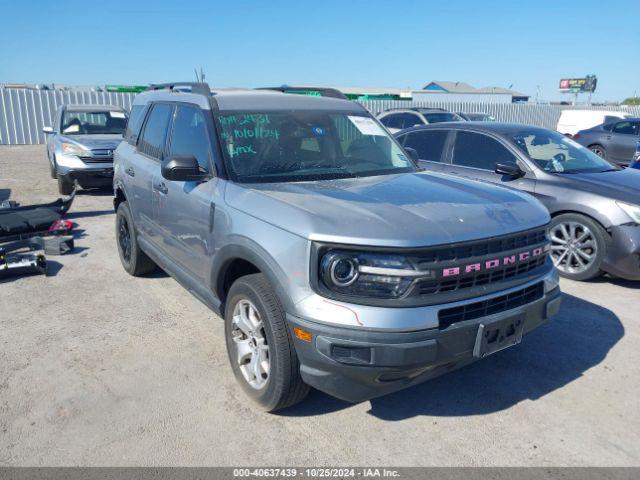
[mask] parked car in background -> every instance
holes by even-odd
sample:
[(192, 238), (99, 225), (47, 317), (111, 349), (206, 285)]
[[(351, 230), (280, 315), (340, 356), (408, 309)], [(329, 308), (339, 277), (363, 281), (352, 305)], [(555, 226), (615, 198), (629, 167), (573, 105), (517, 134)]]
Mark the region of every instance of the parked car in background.
[(369, 112), (357, 103), (346, 100), (263, 91), (219, 91), (212, 95), (208, 85), (191, 85), (191, 92), (160, 86), (135, 96), (126, 140), (116, 150), (114, 179), (117, 247), (124, 270), (139, 276), (159, 265), (223, 318), (231, 370), (248, 396), (269, 412), (302, 401), (310, 386), (349, 401), (361, 401), (417, 384), (520, 342), (521, 336), (540, 326), (558, 311), (560, 299), (559, 279), (548, 254), (548, 212), (538, 201), (523, 193), (467, 180), (425, 174)]
[(495, 122), (496, 118), (486, 113), (476, 112), (456, 112), (463, 119), (467, 121), (476, 121)]
[(418, 125), (422, 125), (434, 123), (457, 121), (463, 121), (462, 117), (456, 114), (440, 108), (411, 108), (407, 109), (393, 109), (382, 112), (377, 117), (384, 126), (392, 133)]
[(640, 118), (629, 118), (626, 119), (598, 126), (577, 132), (573, 138), (577, 142), (586, 147), (601, 157), (622, 166), (628, 166), (632, 160), (636, 150), (640, 136)]
[(588, 110), (568, 109), (562, 111), (558, 121), (556, 130), (563, 134), (571, 137), (581, 130), (589, 129), (598, 125), (610, 123), (622, 119), (631, 117), (632, 116), (619, 111), (606, 111)]
[(113, 174), (113, 152), (123, 139), (123, 134), (127, 121), (127, 113), (122, 107), (106, 105), (63, 105), (55, 112), (53, 126), (44, 127), (43, 131), (46, 135), (46, 150), (52, 178), (57, 179), (59, 192), (64, 195), (71, 194), (77, 182), (81, 187), (111, 186)]
[(640, 171), (617, 167), (570, 139), (556, 132), (542, 128), (517, 124), (461, 122), (430, 126), (416, 127), (395, 134), (404, 147), (416, 150), (422, 166), (429, 170), (493, 183), (518, 189), (534, 195), (548, 208), (552, 216), (551, 229), (551, 255), (562, 276), (577, 280), (588, 280), (604, 272), (627, 279), (640, 280)]
[(639, 140), (636, 147), (636, 151), (634, 155), (633, 159), (630, 165), (631, 168), (640, 169), (640, 140)]

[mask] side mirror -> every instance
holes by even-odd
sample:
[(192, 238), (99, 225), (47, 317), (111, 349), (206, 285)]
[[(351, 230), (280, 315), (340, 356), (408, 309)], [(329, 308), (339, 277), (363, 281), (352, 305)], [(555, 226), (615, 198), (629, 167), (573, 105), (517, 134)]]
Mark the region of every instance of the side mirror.
[(506, 164), (496, 164), (495, 173), (511, 177), (518, 178), (524, 176), (525, 172), (522, 171), (518, 165)]
[(405, 152), (409, 155), (410, 158), (416, 162), (419, 160), (419, 156), (416, 150), (410, 147), (404, 147)]
[(202, 180), (205, 176), (200, 171), (199, 165), (195, 157), (191, 156), (175, 156), (168, 160), (163, 161), (161, 167), (161, 173), (164, 178), (171, 181), (187, 181)]
[(42, 132), (45, 134), (53, 134), (54, 132), (53, 128), (49, 126), (45, 126), (44, 128), (43, 126)]

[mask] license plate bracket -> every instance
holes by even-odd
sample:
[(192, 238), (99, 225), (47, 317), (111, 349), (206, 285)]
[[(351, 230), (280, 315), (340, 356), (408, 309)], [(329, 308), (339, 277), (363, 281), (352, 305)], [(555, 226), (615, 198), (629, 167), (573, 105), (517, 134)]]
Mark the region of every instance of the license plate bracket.
[(479, 323), (473, 354), (474, 358), (483, 358), (497, 352), (509, 347), (520, 343), (522, 338), (524, 326), (524, 313), (506, 318)]

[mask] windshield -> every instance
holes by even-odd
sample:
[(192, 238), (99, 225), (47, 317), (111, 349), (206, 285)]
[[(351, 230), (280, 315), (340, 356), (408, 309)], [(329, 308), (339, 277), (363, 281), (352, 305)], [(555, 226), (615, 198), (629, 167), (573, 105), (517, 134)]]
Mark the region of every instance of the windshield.
[(61, 133), (68, 135), (95, 134), (122, 134), (126, 125), (126, 114), (121, 111), (100, 110), (94, 111), (82, 111), (66, 110), (63, 115)]
[(531, 130), (517, 133), (512, 137), (516, 145), (536, 163), (544, 171), (552, 173), (592, 173), (615, 170), (619, 169), (581, 145), (559, 133), (545, 130)]
[(234, 179), (241, 183), (270, 182), (284, 182), (368, 176), (417, 171), (416, 166), (404, 153), (398, 145), (375, 120), (363, 114), (341, 113), (322, 111), (278, 111), (264, 112), (221, 113), (217, 117), (219, 135), (228, 166)]
[(440, 113), (423, 113), (423, 114), (429, 123), (433, 123), (450, 122), (464, 120), (460, 116), (454, 113), (446, 112)]

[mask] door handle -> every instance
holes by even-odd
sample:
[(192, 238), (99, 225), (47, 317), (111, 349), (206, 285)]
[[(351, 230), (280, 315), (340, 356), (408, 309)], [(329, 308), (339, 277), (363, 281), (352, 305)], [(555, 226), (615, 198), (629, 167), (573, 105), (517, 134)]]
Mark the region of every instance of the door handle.
[(160, 182), (162, 183), (156, 184), (154, 185), (154, 189), (165, 195), (168, 194), (168, 189), (164, 182)]
[(132, 177), (136, 176), (135, 175), (135, 172), (133, 168), (131, 167), (129, 167), (125, 169), (125, 173)]
[(607, 140), (611, 140), (611, 135), (607, 135), (606, 138)]

